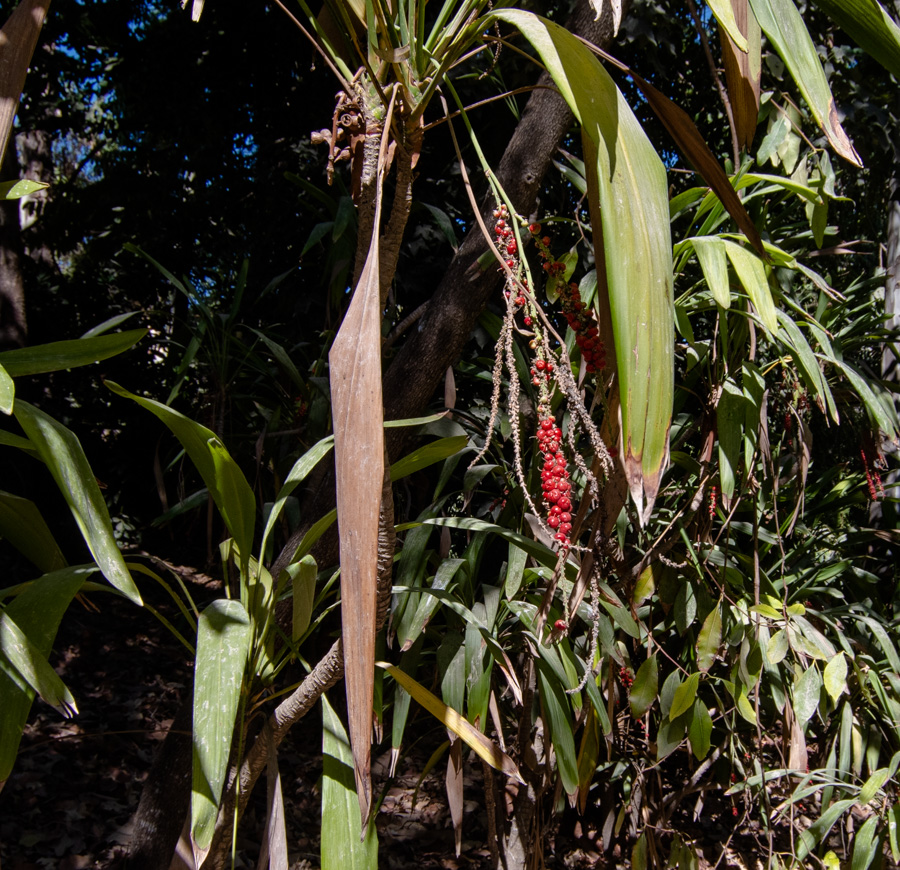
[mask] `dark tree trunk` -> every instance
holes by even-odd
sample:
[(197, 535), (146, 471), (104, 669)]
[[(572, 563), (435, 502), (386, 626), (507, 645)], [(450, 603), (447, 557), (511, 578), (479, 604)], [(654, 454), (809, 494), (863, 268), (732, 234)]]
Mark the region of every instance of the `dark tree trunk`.
[[(19, 217), (19, 201), (0, 202), (0, 350), (24, 346), (27, 335), (24, 282), (21, 267), (23, 253)], [(20, 177), (14, 141), (11, 137), (4, 157), (0, 177), (1, 181), (10, 181)]]

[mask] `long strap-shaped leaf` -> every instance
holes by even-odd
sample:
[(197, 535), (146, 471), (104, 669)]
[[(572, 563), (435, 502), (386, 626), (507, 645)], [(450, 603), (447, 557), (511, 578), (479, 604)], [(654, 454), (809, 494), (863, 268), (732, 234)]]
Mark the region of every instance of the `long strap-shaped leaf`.
[(888, 13), (878, 0), (814, 0), (816, 6), (826, 13), (837, 23), (868, 53), (897, 77), (900, 78), (900, 26)]
[(517, 27), (535, 48), (583, 129), (587, 160), (594, 160), (602, 227), (594, 227), (595, 239), (602, 229), (603, 248), (597, 262), (605, 262), (622, 406), (623, 457), (629, 488), (643, 522), (649, 517), (668, 458), (668, 440), (674, 390), (674, 332), (672, 258), (665, 168), (612, 79), (584, 45), (565, 29), (528, 12), (504, 9), (494, 16)]
[(118, 548), (112, 528), (108, 510), (80, 442), (73, 432), (37, 408), (20, 400), (15, 405), (16, 418), (47, 467), (66, 501), (93, 556), (107, 580), (134, 602), (141, 605), (141, 597)]
[(750, 4), (760, 26), (787, 67), (817, 121), (834, 149), (843, 157), (857, 166), (862, 165), (859, 157), (841, 125), (833, 97), (815, 47), (801, 16), (792, 0), (750, 0)]
[(337, 511), (340, 539), (342, 631), (349, 725), (359, 803), (364, 825), (371, 805), (370, 763), (374, 678), (378, 525), (384, 470), (383, 402), (382, 398), (379, 230), (381, 210), (381, 189), (386, 161), (386, 143), (391, 120), (389, 109), (379, 160), (375, 215), (368, 254), (350, 306), (329, 354), (336, 473)]

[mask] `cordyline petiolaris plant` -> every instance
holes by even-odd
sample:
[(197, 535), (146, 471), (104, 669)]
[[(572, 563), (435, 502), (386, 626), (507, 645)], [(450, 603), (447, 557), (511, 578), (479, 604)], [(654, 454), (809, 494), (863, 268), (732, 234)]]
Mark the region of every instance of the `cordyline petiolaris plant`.
[[(687, 117), (634, 72), (631, 77), (704, 180), (669, 200), (666, 168), (595, 52), (564, 27), (523, 10), (446, 2), (434, 20), (417, 4), (328, 3), (328, 24), (301, 3), (316, 43), (343, 87), (329, 136), (332, 163), (348, 157), (360, 220), (353, 298), (329, 355), (337, 510), (311, 499), (308, 520), (267, 569), (266, 544), (286, 498), (332, 446), (324, 438), (288, 474), (254, 559), (253, 493), (220, 444), (147, 400), (139, 400), (181, 434), (234, 538), (222, 551), (239, 576), (239, 598), (214, 603), (198, 620), (191, 839), (197, 859), (224, 866), (235, 823), (263, 769), (270, 779), (268, 849), (282, 853), (276, 750), (286, 731), (344, 675), (352, 761), (334, 713), (327, 708), (322, 861), (375, 867), (370, 766), (373, 705), (393, 697), (392, 750), (397, 761), (413, 698), (447, 730), (447, 789), (458, 849), (461, 843), (464, 743), (480, 756), (492, 865), (541, 866), (551, 816), (568, 804), (591, 816), (603, 847), (629, 836), (633, 865), (697, 866), (697, 849), (676, 825), (686, 796), (714, 794), (716, 814), (739, 820), (763, 809), (767, 826), (789, 830), (788, 847), (767, 838), (771, 860), (805, 859), (853, 803), (870, 807), (860, 851), (889, 836), (900, 710), (893, 604), (872, 595), (873, 573), (854, 564), (872, 542), (859, 518), (865, 477), (830, 458), (813, 463), (813, 426), (897, 435), (896, 414), (860, 368), (866, 347), (887, 337), (875, 312), (862, 306), (865, 282), (844, 281), (841, 292), (802, 262), (813, 241), (821, 247), (837, 178), (825, 152), (796, 144), (789, 168), (774, 144), (750, 153), (757, 116), (782, 111), (777, 99), (759, 109), (761, 31), (782, 57), (831, 146), (850, 162), (856, 161), (804, 22), (790, 0), (709, 4), (736, 59), (727, 91), (746, 111), (730, 114), (738, 171), (728, 177)], [(495, 206), (479, 209), (460, 153), (459, 163), (478, 224), (451, 267), (457, 288), (440, 288), (382, 384), (382, 319), (409, 213), (426, 112), (434, 96), (456, 96), (453, 78), (467, 51), (494, 47), (498, 27), (523, 35), (579, 125), (584, 163), (568, 175), (586, 195), (582, 261), (593, 261), (592, 282), (572, 283), (570, 258), (552, 255), (553, 239), (534, 221), (534, 196), (555, 147), (549, 147), (541, 172), (483, 166)], [(445, 438), (404, 462), (385, 461), (384, 408), (421, 410), (436, 383), (402, 375), (439, 362), (438, 375), (457, 357), (496, 281), (494, 260), (503, 278), (501, 317), (485, 312), (479, 325), (496, 339), (492, 397), (480, 427)], [(318, 565), (332, 564), (339, 546), (342, 636), (284, 701), (272, 704), (272, 682), (309, 629), (317, 580), (308, 552), (337, 514), (340, 545), (319, 547)], [(476, 446), (472, 476), (454, 493), (451, 465), (397, 550), (391, 479)], [(294, 603), (289, 645), (277, 647), (277, 602), (290, 587)], [(784, 430), (771, 426), (769, 391), (776, 382), (802, 385), (783, 398)], [(376, 635), (390, 614), (386, 638), (400, 646), (400, 666), (375, 661)], [(217, 684), (228, 689), (228, 715), (205, 717), (203, 704)], [(492, 498), (477, 518), (461, 515), (478, 483)], [(795, 823), (794, 807), (812, 801), (818, 820), (806, 830)], [(391, 171), (395, 181), (389, 209), (382, 191)], [(443, 527), (440, 546), (428, 548), (435, 525)], [(334, 772), (353, 765), (354, 783)], [(215, 644), (233, 637), (228, 657)], [(556, 143), (570, 125), (563, 112)], [(477, 154), (477, 138), (459, 104)]]

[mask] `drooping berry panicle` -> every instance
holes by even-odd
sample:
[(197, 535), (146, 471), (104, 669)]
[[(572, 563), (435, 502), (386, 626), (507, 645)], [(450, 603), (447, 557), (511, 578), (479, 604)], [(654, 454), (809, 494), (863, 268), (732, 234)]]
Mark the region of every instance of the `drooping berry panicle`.
[(870, 498), (872, 501), (876, 501), (885, 496), (885, 492), (881, 478), (877, 468), (880, 458), (883, 463), (883, 459), (879, 456), (873, 461), (871, 461), (865, 446), (861, 446), (860, 451), (866, 477)]
[(547, 523), (554, 532), (554, 539), (559, 542), (562, 548), (569, 548), (572, 519), (571, 485), (565, 457), (562, 451), (562, 432), (557, 425), (548, 405), (543, 404), (539, 406), (539, 417), (537, 437), (539, 448), (544, 458), (541, 475), (544, 504), (548, 512)]
[(563, 313), (574, 333), (576, 342), (581, 352), (588, 373), (602, 371), (606, 365), (606, 352), (604, 343), (599, 337), (598, 325), (593, 313), (583, 305), (578, 285), (573, 282), (566, 285), (563, 281), (559, 287), (559, 295)]
[[(496, 245), (508, 268), (514, 272), (518, 272), (519, 260), (519, 250), (514, 231), (510, 224), (509, 213), (506, 204), (501, 204), (492, 212), (495, 219), (494, 230), (496, 238)], [(513, 281), (507, 281), (506, 298), (512, 298), (517, 310), (524, 312), (523, 324), (529, 328), (533, 322), (533, 312), (529, 311), (527, 299)], [(526, 277), (522, 276), (519, 281), (524, 288), (528, 289), (528, 282)]]
[(548, 285), (552, 283), (558, 293), (563, 313), (575, 335), (576, 342), (581, 351), (586, 371), (590, 373), (604, 370), (606, 363), (606, 355), (604, 343), (599, 337), (598, 325), (593, 313), (582, 301), (578, 285), (574, 282), (567, 284), (564, 278), (566, 267), (562, 261), (555, 259), (550, 249), (551, 237), (541, 235), (541, 224), (531, 224), (529, 228), (540, 256), (544, 260), (543, 269), (548, 273)]

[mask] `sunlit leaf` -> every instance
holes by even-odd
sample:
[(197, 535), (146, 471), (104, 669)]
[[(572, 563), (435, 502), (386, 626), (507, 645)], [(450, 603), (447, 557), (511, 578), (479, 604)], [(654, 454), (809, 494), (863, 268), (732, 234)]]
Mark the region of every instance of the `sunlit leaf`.
[(761, 30), (747, 0), (731, 0), (736, 26), (740, 33), (746, 37), (747, 51), (742, 50), (727, 33), (721, 41), (727, 88), (739, 145), (749, 149), (753, 141), (758, 121), (760, 98), (761, 66)]
[(831, 18), (865, 51), (880, 63), (897, 78), (900, 79), (900, 27), (878, 0), (814, 0), (814, 4)]
[(816, 711), (819, 703), (819, 695), (822, 684), (821, 677), (816, 666), (812, 665), (808, 668), (795, 680), (792, 693), (794, 711), (797, 719), (801, 726), (805, 725)]
[(442, 724), (460, 737), (485, 761), (492, 767), (520, 783), (524, 783), (514, 762), (491, 741), (455, 710), (442, 702), (423, 686), (401, 670), (385, 662), (376, 662), (377, 666), (384, 668), (419, 704), (439, 720)]
[(0, 611), (0, 668), (12, 682), (24, 681), (25, 685), (33, 690), (49, 705), (57, 709), (60, 713), (68, 718), (74, 715), (78, 712), (74, 697), (41, 652), (7, 611)]
[(706, 617), (699, 633), (697, 643), (697, 663), (701, 672), (707, 672), (714, 663), (721, 643), (722, 631), (722, 620), (721, 605), (717, 605)]
[(288, 570), (291, 574), (292, 592), (292, 638), (295, 642), (301, 638), (309, 625), (314, 601), (317, 572), (316, 560), (310, 555), (306, 555), (299, 562), (289, 566)]
[(141, 597), (125, 564), (115, 539), (107, 507), (80, 443), (74, 433), (34, 406), (20, 400), (16, 402), (15, 413), (17, 419), (49, 470), (67, 503), (94, 558), (107, 580), (137, 604), (141, 604)]
[[(44, 659), (49, 656), (61, 619), (72, 599), (89, 576), (97, 571), (96, 567), (77, 566), (44, 575), (31, 583), (6, 606), (2, 613), (12, 618)], [(16, 758), (21, 737), (35, 693), (21, 680), (0, 671), (0, 785), (8, 778)]]
[(582, 126), (586, 166), (593, 207), (599, 203), (603, 249), (599, 247), (601, 234), (595, 234), (598, 264), (604, 264), (613, 327), (623, 421), (624, 462), (630, 490), (642, 522), (648, 520), (668, 458), (668, 441), (674, 388), (672, 266), (666, 174), (664, 166), (614, 82), (589, 50), (573, 35), (560, 26), (518, 9), (494, 12), (495, 17), (517, 27), (538, 52), (552, 78)]
[(717, 304), (726, 309), (730, 308), (730, 289), (728, 276), (726, 254), (723, 240), (715, 236), (695, 237), (690, 240), (702, 269), (709, 289)]
[(198, 867), (207, 853), (213, 837), (218, 809), (226, 776), (244, 671), (246, 666), (251, 635), (250, 619), (239, 601), (218, 598), (201, 613), (198, 624), (193, 703), (193, 765), (191, 811), (191, 835)]
[(0, 363), (12, 378), (80, 367), (118, 355), (132, 347), (148, 333), (146, 329), (133, 330), (88, 338), (55, 342), (0, 352)]
[(352, 753), (345, 729), (325, 693), (322, 697), (323, 725), (323, 768), (322, 789), (321, 870), (378, 870), (378, 842), (376, 825), (368, 825), (365, 838), (361, 840), (361, 820), (356, 792)]
[(776, 311), (763, 262), (757, 255), (738, 244), (725, 240), (726, 252), (762, 323), (773, 335), (778, 333), (778, 321)]
[(814, 44), (800, 14), (792, 0), (749, 0), (762, 30), (787, 67), (817, 122), (836, 151), (847, 160), (858, 166), (862, 164), (840, 123), (836, 106)]
[(848, 667), (843, 652), (838, 652), (828, 663), (824, 670), (823, 678), (825, 688), (834, 703), (836, 703), (841, 694), (848, 691), (847, 684), (847, 677)]
[(696, 697), (700, 677), (700, 673), (693, 673), (675, 689), (674, 695), (669, 713), (669, 719), (674, 720), (680, 716), (692, 706)]
[(230, 533), (234, 537), (243, 560), (249, 560), (252, 547), (256, 508), (255, 497), (243, 474), (218, 437), (214, 432), (162, 403), (133, 394), (111, 381), (106, 381), (106, 386), (118, 395), (132, 400), (151, 412), (163, 422), (181, 443), (203, 479)]

